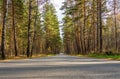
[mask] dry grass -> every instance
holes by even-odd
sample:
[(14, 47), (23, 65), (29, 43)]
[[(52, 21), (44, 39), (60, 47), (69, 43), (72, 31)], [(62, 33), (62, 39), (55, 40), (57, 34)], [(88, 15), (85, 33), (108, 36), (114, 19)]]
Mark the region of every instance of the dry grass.
[(51, 56), (54, 56), (51, 54), (47, 54), (49, 55), (44, 54), (40, 54), (38, 55), (33, 55), (33, 56), (28, 58), (26, 55), (16, 56), (18, 57), (12, 56), (8, 57), (4, 60), (1, 60), (0, 58), (0, 62), (7, 61), (15, 60), (26, 59), (39, 58)]

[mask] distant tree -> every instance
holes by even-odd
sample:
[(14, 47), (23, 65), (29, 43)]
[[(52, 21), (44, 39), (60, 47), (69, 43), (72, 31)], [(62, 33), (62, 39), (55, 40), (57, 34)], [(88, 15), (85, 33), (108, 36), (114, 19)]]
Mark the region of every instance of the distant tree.
[(47, 54), (52, 53), (59, 53), (61, 45), (61, 40), (59, 30), (59, 24), (58, 19), (55, 13), (55, 9), (53, 5), (54, 4), (52, 4), (48, 2), (47, 2), (44, 7), (45, 12), (44, 12), (43, 16), (44, 22), (45, 33), (46, 41), (46, 46), (45, 44), (46, 48), (46, 52)]

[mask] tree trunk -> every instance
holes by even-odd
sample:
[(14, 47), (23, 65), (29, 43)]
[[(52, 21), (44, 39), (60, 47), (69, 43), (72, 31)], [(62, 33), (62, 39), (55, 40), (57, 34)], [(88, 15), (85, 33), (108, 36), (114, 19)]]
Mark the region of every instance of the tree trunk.
[[(93, 11), (93, 16), (92, 14), (93, 20), (93, 24), (92, 22), (93, 26), (93, 49), (95, 53), (96, 49), (96, 30), (95, 17), (95, 0), (93, 0), (93, 7), (92, 5)], [(92, 18), (91, 19), (92, 21)]]
[(101, 6), (102, 0), (98, 0), (99, 8), (99, 21), (100, 33), (100, 40), (99, 38), (100, 42), (100, 47), (99, 45), (100, 49), (99, 47), (100, 51), (101, 54), (102, 50), (102, 7)]
[(6, 58), (5, 53), (5, 35), (6, 27), (5, 22), (6, 24), (6, 19), (7, 7), (6, 8), (7, 4), (7, 0), (3, 0), (3, 22), (2, 31), (1, 44), (1, 58), (4, 59)]
[(118, 50), (117, 39), (117, 25), (116, 12), (116, 0), (114, 0), (114, 20), (115, 32), (115, 46), (116, 50)]
[(27, 50), (27, 57), (30, 57), (30, 39), (31, 31), (30, 33), (31, 27), (31, 4), (32, 0), (29, 0), (29, 15), (28, 28), (28, 37)]
[(83, 25), (84, 23), (83, 30), (83, 40), (84, 50), (84, 54), (86, 54), (86, 36), (85, 32), (86, 28), (86, 1), (84, 0), (83, 6), (84, 14), (84, 19), (83, 23), (84, 21)]
[(17, 45), (16, 34), (15, 21), (14, 6), (14, 0), (12, 0), (12, 18), (13, 30), (13, 34), (14, 46), (15, 56), (19, 56), (18, 55)]
[(35, 18), (34, 27), (34, 33), (32, 46), (31, 51), (31, 58), (32, 56), (34, 47), (36, 36), (36, 27), (37, 23), (38, 11), (38, 0), (37, 0), (36, 5), (37, 5)]

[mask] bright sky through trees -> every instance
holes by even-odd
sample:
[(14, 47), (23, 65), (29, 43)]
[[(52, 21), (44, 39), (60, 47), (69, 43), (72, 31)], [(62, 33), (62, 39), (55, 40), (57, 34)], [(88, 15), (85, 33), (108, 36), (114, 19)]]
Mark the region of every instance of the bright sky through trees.
[(62, 2), (64, 2), (64, 0), (51, 0), (51, 1), (54, 5), (56, 9), (57, 13), (57, 14), (59, 21), (62, 21), (63, 16), (62, 12), (64, 12), (60, 10), (61, 6), (62, 6)]

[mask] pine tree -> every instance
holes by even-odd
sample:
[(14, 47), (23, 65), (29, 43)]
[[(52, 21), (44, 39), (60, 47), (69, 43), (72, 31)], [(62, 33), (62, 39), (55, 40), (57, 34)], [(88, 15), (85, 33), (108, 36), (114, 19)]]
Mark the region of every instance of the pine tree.
[(48, 2), (47, 2), (44, 7), (45, 12), (44, 13), (43, 17), (44, 21), (45, 34), (46, 38), (46, 52), (47, 54), (52, 53), (59, 53), (60, 49), (61, 42), (59, 30), (59, 24), (58, 19), (55, 13), (55, 9), (53, 5), (54, 4), (52, 4)]

